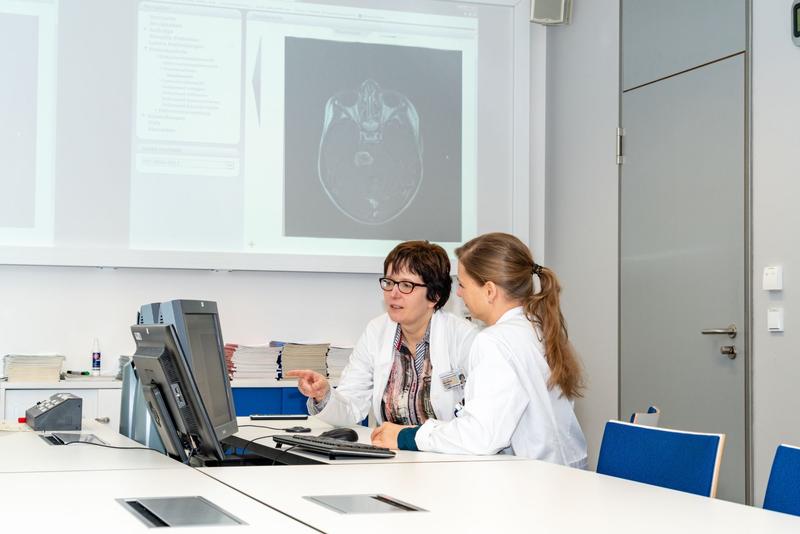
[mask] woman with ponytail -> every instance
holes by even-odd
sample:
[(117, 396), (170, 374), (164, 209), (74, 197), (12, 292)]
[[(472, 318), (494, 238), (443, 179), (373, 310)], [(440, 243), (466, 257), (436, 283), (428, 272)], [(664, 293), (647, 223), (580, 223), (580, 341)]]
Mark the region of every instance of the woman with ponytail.
[(427, 420), (422, 426), (403, 426), (385, 423), (373, 431), (373, 444), (394, 448), (468, 454), (492, 454), (500, 452), (582, 468), (586, 465), (587, 451), (584, 437), (574, 413), (572, 400), (582, 394), (581, 366), (568, 339), (566, 325), (559, 306), (560, 287), (554, 272), (535, 263), (528, 248), (516, 237), (501, 232), (479, 236), (457, 249), (459, 287), (458, 292), (473, 316), (488, 325), (475, 338), (469, 357), (469, 378), (466, 383), (464, 407), (452, 421)]

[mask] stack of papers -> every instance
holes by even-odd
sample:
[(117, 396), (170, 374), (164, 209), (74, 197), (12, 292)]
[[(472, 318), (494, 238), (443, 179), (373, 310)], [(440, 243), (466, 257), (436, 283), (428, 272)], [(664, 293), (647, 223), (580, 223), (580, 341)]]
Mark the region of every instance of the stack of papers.
[(338, 380), (341, 376), (343, 370), (349, 362), (349, 359), (353, 349), (344, 347), (335, 347), (331, 346), (328, 352), (327, 361), (327, 365), (330, 379)]
[(281, 372), (285, 373), (292, 370), (311, 370), (327, 376), (327, 354), (330, 345), (328, 343), (316, 344), (304, 344), (286, 343), (283, 347), (281, 353)]
[(255, 346), (239, 345), (233, 353), (231, 359), (233, 367), (233, 378), (238, 379), (275, 379), (277, 374), (277, 363), (280, 352), (280, 347), (272, 347), (264, 345)]
[(9, 382), (57, 382), (60, 380), (61, 370), (65, 357), (61, 355), (6, 355), (4, 358), (4, 373)]

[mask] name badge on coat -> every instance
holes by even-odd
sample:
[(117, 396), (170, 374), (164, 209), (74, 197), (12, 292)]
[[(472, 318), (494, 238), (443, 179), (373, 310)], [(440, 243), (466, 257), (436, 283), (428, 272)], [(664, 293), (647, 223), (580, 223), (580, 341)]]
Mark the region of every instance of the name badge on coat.
[(460, 369), (454, 369), (441, 374), (440, 377), (444, 389), (448, 391), (458, 387), (463, 387), (467, 381), (464, 372)]

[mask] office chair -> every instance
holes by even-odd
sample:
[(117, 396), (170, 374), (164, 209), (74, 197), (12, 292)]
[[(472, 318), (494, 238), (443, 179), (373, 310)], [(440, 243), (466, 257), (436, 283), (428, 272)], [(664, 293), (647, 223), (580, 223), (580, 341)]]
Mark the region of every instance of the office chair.
[(780, 444), (776, 451), (767, 485), (763, 508), (779, 512), (800, 516), (800, 448), (784, 444)]
[(605, 428), (598, 460), (597, 472), (603, 474), (700, 495), (712, 497), (716, 495), (718, 476), (725, 440), (725, 434), (705, 434), (658, 428), (617, 421), (608, 421)]
[(134, 371), (132, 362), (128, 361), (122, 368), (122, 387), (119, 432), (145, 446), (165, 452), (165, 449), (150, 414), (145, 401), (140, 383)]
[(656, 406), (649, 406), (646, 412), (634, 412), (631, 416), (630, 423), (654, 427), (657, 427), (661, 413), (659, 408)]

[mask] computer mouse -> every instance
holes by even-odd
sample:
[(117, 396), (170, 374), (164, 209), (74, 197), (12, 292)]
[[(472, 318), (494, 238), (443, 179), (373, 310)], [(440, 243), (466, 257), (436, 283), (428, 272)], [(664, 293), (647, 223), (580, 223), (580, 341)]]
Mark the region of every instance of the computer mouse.
[(293, 433), (306, 433), (311, 432), (311, 428), (300, 426), (295, 426), (284, 429), (286, 432)]
[(323, 437), (343, 440), (347, 441), (354, 442), (358, 441), (358, 435), (356, 431), (352, 429), (348, 428), (335, 428), (321, 433), (319, 437)]

